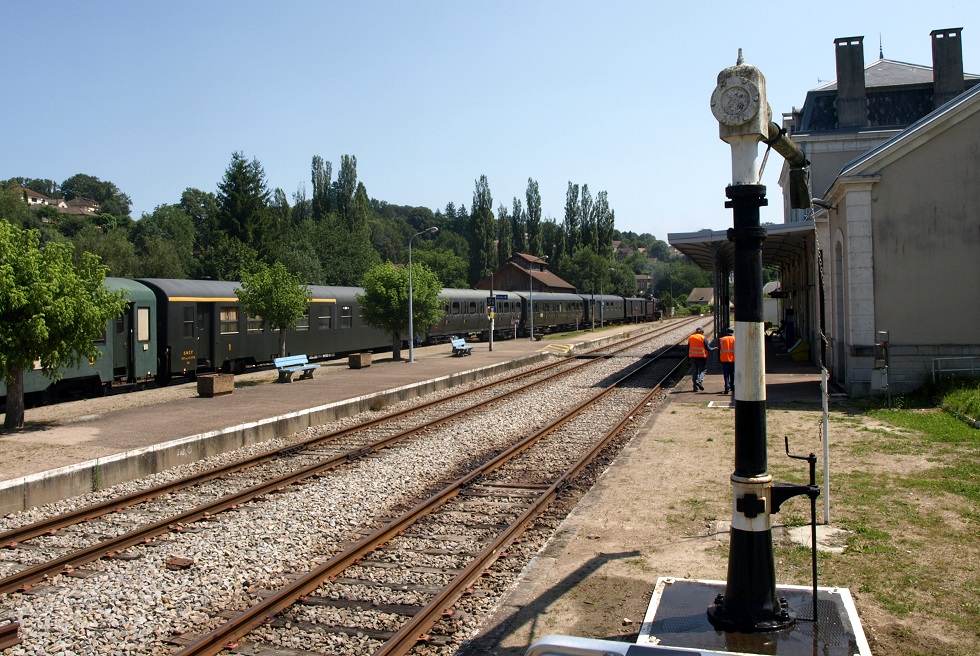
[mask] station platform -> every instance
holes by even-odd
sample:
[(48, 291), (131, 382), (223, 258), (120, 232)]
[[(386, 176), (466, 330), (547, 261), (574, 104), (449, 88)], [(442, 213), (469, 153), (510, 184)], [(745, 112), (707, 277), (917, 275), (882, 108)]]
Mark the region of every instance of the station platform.
[(289, 435), (306, 428), (555, 357), (664, 324), (635, 324), (612, 327), (559, 340), (508, 339), (489, 342), (473, 342), (469, 356), (453, 356), (449, 343), (415, 348), (412, 363), (407, 348), (401, 351), (402, 360), (394, 361), (390, 352), (373, 355), (370, 367), (350, 368), (347, 358), (323, 361), (310, 380), (295, 376), (290, 384), (277, 384), (278, 372), (272, 367), (235, 377), (233, 393), (208, 398), (200, 396), (195, 382), (27, 409), (24, 430), (0, 434), (0, 513), (6, 514), (103, 488), (247, 445)]
[[(559, 340), (497, 340), (492, 344), (476, 342), (469, 356), (453, 356), (449, 343), (414, 349), (414, 362), (408, 362), (408, 350), (402, 350), (402, 361), (393, 361), (390, 353), (375, 355), (371, 366), (353, 370), (346, 359), (322, 362), (312, 378), (276, 385), (278, 375), (274, 367), (236, 377), (234, 393), (208, 398), (199, 396), (196, 383), (188, 382), (155, 390), (113, 395), (26, 410), (24, 430), (0, 434), (0, 513), (6, 514), (103, 488), (247, 445), (289, 435), (309, 427), (551, 358), (562, 356), (665, 323), (618, 326)], [(819, 373), (810, 365), (798, 363), (772, 349), (767, 362), (767, 391), (773, 401), (819, 401)], [(671, 392), (678, 401), (719, 405), (730, 402), (730, 397), (718, 394), (723, 386), (718, 362), (709, 365), (705, 392), (691, 393), (689, 378)]]

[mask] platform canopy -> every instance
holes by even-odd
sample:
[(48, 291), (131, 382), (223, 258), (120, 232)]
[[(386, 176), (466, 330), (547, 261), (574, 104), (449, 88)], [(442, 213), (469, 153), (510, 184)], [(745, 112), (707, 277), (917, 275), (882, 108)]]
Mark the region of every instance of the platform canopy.
[[(729, 270), (733, 269), (734, 243), (728, 240), (726, 230), (706, 230), (690, 233), (668, 233), (668, 243), (690, 259), (701, 268), (709, 271), (713, 270), (716, 252), (718, 255), (718, 264), (723, 268)], [(813, 248), (815, 234), (813, 220), (764, 226), (767, 231), (767, 236), (763, 243), (762, 262), (764, 267), (787, 265), (798, 259), (802, 251)]]

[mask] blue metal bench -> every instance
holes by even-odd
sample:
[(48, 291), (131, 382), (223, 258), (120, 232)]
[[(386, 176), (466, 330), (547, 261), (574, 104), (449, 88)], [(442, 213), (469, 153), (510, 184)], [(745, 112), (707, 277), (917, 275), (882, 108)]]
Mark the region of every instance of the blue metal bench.
[(469, 355), (473, 347), (466, 344), (465, 339), (457, 337), (453, 337), (451, 340), (452, 350), (452, 355), (455, 356)]
[(321, 365), (315, 364), (310, 364), (306, 355), (296, 355), (279, 358), (275, 358), (274, 363), (279, 371), (279, 377), (278, 382), (283, 383), (290, 383), (294, 373), (301, 371), (303, 372), (302, 378), (312, 378), (314, 370)]

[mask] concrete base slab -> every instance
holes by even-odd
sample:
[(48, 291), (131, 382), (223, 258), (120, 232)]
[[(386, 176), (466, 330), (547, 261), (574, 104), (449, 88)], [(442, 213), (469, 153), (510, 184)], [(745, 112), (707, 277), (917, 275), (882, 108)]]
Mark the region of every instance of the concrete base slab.
[(727, 582), (721, 581), (662, 578), (658, 581), (637, 641), (637, 645), (654, 645), (742, 656), (766, 655), (775, 656), (872, 656), (849, 591), (845, 588), (818, 587), (817, 621), (812, 620), (814, 607), (811, 587), (786, 585), (776, 586), (777, 595), (785, 598), (797, 618), (795, 623), (779, 631), (750, 633), (718, 631), (708, 620), (707, 610), (719, 594), (724, 594)]

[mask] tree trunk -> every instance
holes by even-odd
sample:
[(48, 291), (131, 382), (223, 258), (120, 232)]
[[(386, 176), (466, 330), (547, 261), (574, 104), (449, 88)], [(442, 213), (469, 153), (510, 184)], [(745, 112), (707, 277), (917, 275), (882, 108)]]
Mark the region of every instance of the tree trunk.
[(24, 372), (23, 368), (17, 367), (13, 367), (10, 372), (10, 377), (6, 380), (7, 386), (6, 415), (5, 413), (4, 429), (19, 429), (23, 427), (25, 406), (24, 403)]
[(285, 330), (280, 328), (279, 333), (279, 357), (286, 357), (285, 336)]
[(402, 340), (397, 336), (393, 338), (392, 349), (392, 357), (393, 361), (397, 361), (401, 360), (401, 350)]

